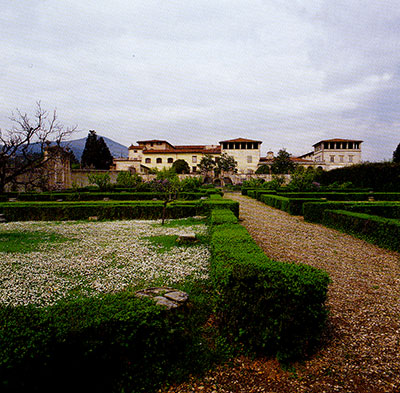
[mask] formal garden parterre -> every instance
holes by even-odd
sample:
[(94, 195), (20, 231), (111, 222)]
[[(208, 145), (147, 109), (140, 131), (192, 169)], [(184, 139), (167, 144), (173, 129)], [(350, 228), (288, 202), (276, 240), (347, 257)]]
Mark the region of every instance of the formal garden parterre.
[[(317, 340), (326, 318), (325, 300), (329, 279), (325, 273), (300, 265), (279, 263), (266, 258), (245, 230), (237, 222), (239, 203), (222, 198), (219, 191), (202, 190), (198, 199), (184, 198), (165, 192), (138, 201), (128, 192), (117, 195), (93, 193), (93, 200), (87, 194), (79, 201), (77, 191), (54, 196), (7, 195), (8, 201), (0, 203), (0, 211), (8, 222), (1, 227), (3, 240), (16, 236), (21, 248), (3, 250), (1, 272), (0, 338), (1, 342), (0, 378), (3, 391), (22, 391), (64, 389), (86, 389), (100, 391), (153, 391), (167, 382), (179, 381), (190, 373), (197, 372), (230, 353), (265, 353), (287, 363), (304, 355)], [(175, 287), (189, 293), (190, 305), (170, 311), (134, 294), (139, 289), (154, 285)], [(195, 231), (199, 243), (170, 247), (181, 231)], [(208, 217), (208, 230), (202, 222), (193, 223), (198, 215)], [(154, 221), (131, 221), (139, 218)], [(63, 386), (56, 385), (58, 380), (63, 380)]]

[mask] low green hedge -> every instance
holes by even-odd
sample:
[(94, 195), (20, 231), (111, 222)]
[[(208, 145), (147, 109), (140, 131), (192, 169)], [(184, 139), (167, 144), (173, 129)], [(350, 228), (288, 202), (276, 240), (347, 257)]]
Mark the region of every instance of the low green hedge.
[(225, 209), (215, 209), (211, 211), (210, 219), (210, 223), (212, 226), (217, 225), (225, 224), (229, 223), (233, 224), (234, 223), (238, 223), (238, 219), (234, 214), (233, 215), (231, 210)]
[[(163, 201), (94, 201), (92, 202), (14, 202), (0, 203), (0, 213), (4, 214), (7, 221), (43, 221), (80, 220), (95, 216), (100, 220), (139, 219), (157, 219), (161, 218), (163, 209)], [(209, 215), (213, 208), (224, 207), (232, 210), (237, 217), (239, 214), (239, 203), (228, 199), (211, 200), (190, 201), (174, 201), (168, 204), (166, 210), (166, 218), (179, 218), (200, 215)]]
[(312, 201), (304, 203), (303, 209), (304, 219), (310, 222), (322, 223), (323, 219), (323, 214), (325, 210), (343, 210), (369, 214), (390, 218), (400, 218), (400, 203), (394, 201), (360, 202), (310, 202)]
[(286, 362), (303, 356), (318, 339), (326, 319), (327, 310), (324, 304), (326, 299), (329, 280), (328, 275), (324, 272), (303, 264), (280, 263), (269, 259), (256, 244), (244, 227), (229, 221), (226, 212), (213, 212), (212, 219), (219, 224), (212, 228), (211, 240), (212, 256), (211, 274), (216, 293), (216, 313), (220, 329), (230, 342), (242, 345), (246, 350), (269, 355), (276, 355), (280, 361)]
[(283, 196), (272, 195), (266, 194), (260, 194), (260, 200), (264, 203), (270, 206), (284, 211), (292, 215), (303, 215), (303, 204), (307, 202), (314, 201), (321, 201), (321, 199), (297, 198), (287, 198)]
[(85, 298), (70, 302), (66, 302), (47, 308), (37, 308), (32, 306), (8, 307), (0, 306), (0, 391), (5, 392), (108, 392), (149, 392), (161, 387), (167, 381), (178, 381), (201, 366), (205, 353), (199, 339), (198, 321), (193, 312), (186, 308), (168, 311), (145, 298), (136, 298), (133, 293), (125, 292), (103, 295), (93, 298)]
[(400, 201), (400, 193), (391, 192), (393, 193), (376, 192), (370, 193), (372, 192), (287, 192), (285, 193), (278, 193), (278, 195), (283, 196), (289, 198), (324, 198), (331, 201), (367, 201), (372, 198), (377, 201)]
[(353, 205), (349, 206), (346, 210), (372, 215), (383, 217), (387, 218), (400, 219), (400, 203), (396, 203), (390, 202), (392, 203), (382, 202), (373, 203), (358, 205)]
[(395, 251), (400, 251), (400, 219), (391, 219), (367, 214), (341, 210), (328, 210), (324, 210), (322, 223), (327, 226), (340, 230), (378, 245)]
[[(155, 199), (164, 200), (166, 196), (166, 193), (154, 192), (123, 192), (85, 192), (77, 193), (65, 192), (61, 193), (57, 192), (49, 193), (34, 193), (18, 194), (17, 199), (21, 201), (56, 201), (60, 199), (64, 201), (98, 201), (107, 198), (110, 200), (119, 200), (123, 201), (134, 200), (151, 200)], [(178, 199), (189, 200), (194, 200), (211, 195), (206, 191), (204, 192), (182, 192), (178, 194)]]

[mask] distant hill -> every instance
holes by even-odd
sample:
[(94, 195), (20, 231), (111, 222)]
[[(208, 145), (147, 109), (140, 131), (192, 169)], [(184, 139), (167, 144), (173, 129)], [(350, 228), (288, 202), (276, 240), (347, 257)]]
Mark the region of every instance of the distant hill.
[[(110, 151), (112, 156), (115, 158), (122, 157), (128, 157), (128, 148), (125, 146), (108, 138), (103, 136), (104, 140)], [(69, 141), (62, 142), (61, 144), (63, 147), (67, 146), (72, 150), (76, 158), (80, 161), (85, 145), (86, 141), (86, 137), (83, 138)], [(102, 137), (101, 135), (98, 135), (98, 138)]]
[[(128, 157), (128, 148), (125, 146), (108, 138), (103, 136), (103, 138), (109, 149), (111, 154), (114, 158), (124, 157)], [(61, 144), (62, 147), (69, 147), (73, 152), (76, 158), (80, 161), (85, 145), (86, 141), (86, 137), (83, 138), (69, 141), (63, 141)], [(40, 144), (36, 143), (31, 143), (29, 151), (32, 153), (40, 153), (41, 149)], [(3, 147), (0, 145), (0, 149)], [(98, 135), (99, 138), (102, 137)]]

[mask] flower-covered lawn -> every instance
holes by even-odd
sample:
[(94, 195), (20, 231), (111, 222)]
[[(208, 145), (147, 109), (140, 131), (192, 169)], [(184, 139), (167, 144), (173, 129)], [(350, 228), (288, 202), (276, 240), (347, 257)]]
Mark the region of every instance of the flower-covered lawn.
[(155, 221), (130, 220), (126, 221), (94, 222), (13, 222), (0, 225), (0, 233), (23, 233), (34, 232), (56, 234), (63, 241), (43, 242), (37, 244), (34, 249), (27, 252), (0, 252), (0, 303), (14, 306), (32, 304), (43, 306), (55, 304), (59, 299), (83, 295), (93, 296), (99, 293), (119, 291), (129, 286), (172, 285), (190, 276), (196, 278), (206, 278), (208, 273), (209, 251), (206, 245), (200, 242), (189, 246), (180, 246), (164, 248), (148, 238), (177, 235), (183, 232), (194, 232), (199, 235), (206, 235), (207, 228), (204, 223), (188, 226), (161, 226)]

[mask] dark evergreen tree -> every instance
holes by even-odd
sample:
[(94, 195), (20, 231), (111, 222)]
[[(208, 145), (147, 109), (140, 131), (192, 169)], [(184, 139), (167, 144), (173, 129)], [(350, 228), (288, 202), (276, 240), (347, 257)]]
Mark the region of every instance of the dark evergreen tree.
[(83, 168), (108, 169), (112, 163), (113, 159), (108, 147), (102, 137), (98, 138), (94, 130), (90, 130), (86, 141), (84, 150), (82, 154), (81, 160), (81, 164)]
[(81, 157), (81, 166), (84, 168), (95, 168), (97, 151), (97, 136), (95, 131), (94, 130), (90, 130), (86, 140), (85, 146)]
[(97, 141), (97, 147), (98, 151), (97, 158), (96, 169), (109, 169), (113, 162), (113, 158), (107, 145), (102, 137), (100, 137)]
[(400, 143), (399, 143), (396, 149), (393, 153), (393, 162), (396, 163), (400, 163)]

